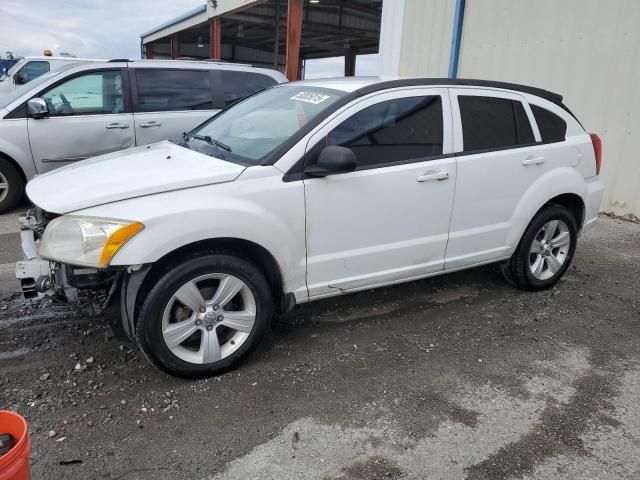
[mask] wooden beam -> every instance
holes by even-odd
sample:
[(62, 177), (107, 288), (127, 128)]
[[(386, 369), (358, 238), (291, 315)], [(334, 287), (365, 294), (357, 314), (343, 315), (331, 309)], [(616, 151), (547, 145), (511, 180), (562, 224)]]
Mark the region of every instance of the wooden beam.
[(286, 67), (286, 76), (291, 81), (300, 80), (300, 49), (302, 30), (302, 20), (303, 16), (304, 0), (288, 0), (287, 23)]
[(211, 59), (220, 60), (222, 54), (221, 43), (221, 21), (220, 17), (214, 17), (209, 20), (210, 44), (210, 51), (209, 55)]
[(275, 10), (275, 29), (274, 52), (274, 59), (273, 68), (277, 70), (279, 69), (279, 58), (280, 36), (280, 3), (276, 1)]
[(178, 35), (179, 34), (176, 33), (172, 34), (170, 38), (171, 48), (171, 58), (174, 59), (178, 58), (180, 55), (180, 48)]

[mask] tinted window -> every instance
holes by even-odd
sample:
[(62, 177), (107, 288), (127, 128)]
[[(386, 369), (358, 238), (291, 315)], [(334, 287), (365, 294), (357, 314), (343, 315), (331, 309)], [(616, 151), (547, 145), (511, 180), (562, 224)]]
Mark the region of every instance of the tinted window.
[(209, 71), (138, 69), (136, 73), (138, 96), (138, 110), (142, 112), (188, 110), (212, 109), (212, 91)]
[(259, 74), (241, 71), (220, 70), (224, 94), (225, 106), (229, 106), (237, 101), (265, 88), (275, 85), (277, 82), (272, 78), (266, 75)]
[(567, 123), (560, 117), (546, 109), (531, 104), (531, 108), (540, 132), (541, 136), (543, 142), (557, 142), (564, 141), (566, 138)]
[(328, 145), (338, 145), (350, 148), (356, 154), (359, 169), (375, 165), (422, 158), (443, 154), (443, 125), (442, 102), (440, 96), (427, 96), (396, 99), (373, 105), (357, 113), (334, 129), (328, 136)]
[(464, 151), (470, 151), (501, 148), (535, 143), (533, 132), (524, 108), (521, 102), (501, 98), (477, 96), (458, 96), (462, 122), (464, 146)]
[(22, 83), (27, 83), (40, 76), (48, 72), (50, 68), (49, 62), (44, 61), (33, 61), (27, 63), (18, 73), (22, 79)]
[(121, 71), (112, 71), (94, 72), (75, 77), (54, 87), (42, 95), (48, 106), (50, 116), (59, 116), (99, 114), (121, 113), (126, 111)]

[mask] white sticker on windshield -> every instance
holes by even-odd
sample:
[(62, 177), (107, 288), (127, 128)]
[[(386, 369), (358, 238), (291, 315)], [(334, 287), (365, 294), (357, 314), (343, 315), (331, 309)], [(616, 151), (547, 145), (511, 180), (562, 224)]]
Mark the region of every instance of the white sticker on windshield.
[(331, 97), (329, 95), (325, 95), (317, 93), (307, 92), (300, 92), (289, 99), (299, 101), (310, 103), (316, 105), (321, 103)]

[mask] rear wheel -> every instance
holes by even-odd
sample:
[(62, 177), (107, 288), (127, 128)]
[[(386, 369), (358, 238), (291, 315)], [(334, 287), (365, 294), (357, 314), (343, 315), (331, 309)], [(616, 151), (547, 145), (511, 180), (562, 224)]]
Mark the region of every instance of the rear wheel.
[(224, 254), (204, 254), (166, 268), (146, 295), (138, 314), (136, 333), (138, 342), (149, 359), (162, 370), (176, 376), (187, 378), (199, 378), (213, 375), (229, 367), (255, 347), (263, 337), (271, 318), (273, 301), (268, 283), (261, 271), (243, 258)]
[(571, 262), (575, 251), (577, 240), (577, 226), (574, 216), (565, 208), (558, 205), (551, 205), (538, 212), (527, 228), (512, 258), (503, 265), (503, 272), (507, 280), (521, 288), (531, 290), (538, 290), (550, 287), (558, 281), (567, 270)]
[(24, 193), (24, 182), (21, 175), (14, 165), (5, 158), (0, 157), (0, 214), (5, 213), (14, 208), (20, 201)]

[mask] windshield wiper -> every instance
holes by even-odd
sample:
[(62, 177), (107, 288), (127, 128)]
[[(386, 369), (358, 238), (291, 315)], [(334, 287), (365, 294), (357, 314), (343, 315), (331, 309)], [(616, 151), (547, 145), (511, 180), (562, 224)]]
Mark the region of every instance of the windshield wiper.
[(232, 148), (225, 144), (207, 135), (200, 135), (194, 134), (192, 137), (199, 140), (204, 141), (213, 145), (217, 146), (222, 149), (226, 151), (231, 153), (232, 152)]

